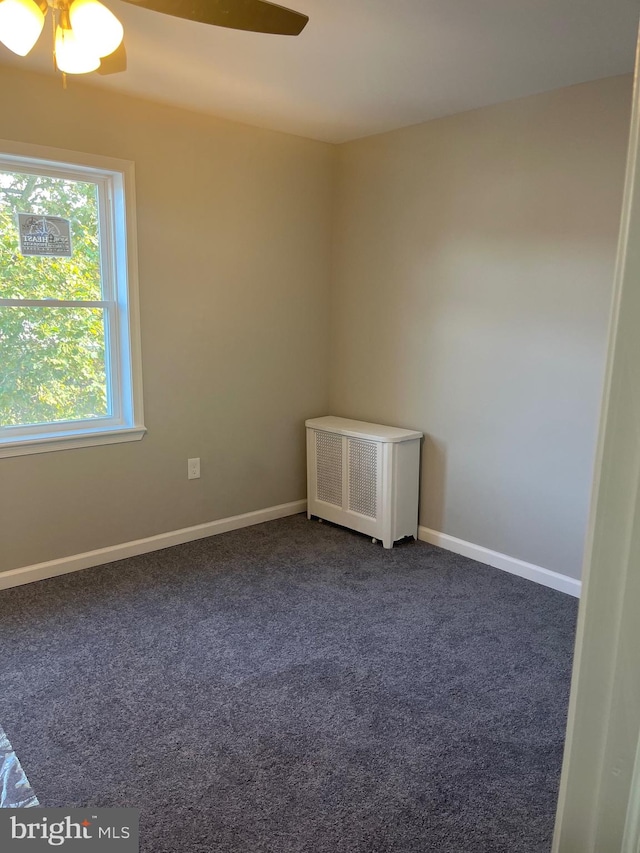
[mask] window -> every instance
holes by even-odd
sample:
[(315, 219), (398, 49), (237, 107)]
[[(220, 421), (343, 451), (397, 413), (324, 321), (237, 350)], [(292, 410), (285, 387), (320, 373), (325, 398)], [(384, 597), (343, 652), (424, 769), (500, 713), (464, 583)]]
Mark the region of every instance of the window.
[(140, 358), (137, 308), (133, 188), (133, 163), (0, 141), (0, 457), (89, 445), (136, 440), (143, 437)]

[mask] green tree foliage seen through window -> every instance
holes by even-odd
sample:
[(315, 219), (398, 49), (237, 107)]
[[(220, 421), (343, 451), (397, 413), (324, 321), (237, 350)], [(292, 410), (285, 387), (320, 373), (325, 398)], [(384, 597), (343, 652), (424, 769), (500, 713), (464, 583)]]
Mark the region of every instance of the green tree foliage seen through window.
[[(39, 424), (106, 416), (109, 412), (105, 360), (104, 312), (101, 307), (77, 306), (50, 307), (44, 301), (37, 305), (0, 305), (0, 426)], [(0, 300), (55, 300), (93, 301), (102, 300), (97, 185), (50, 176), (0, 171)], [(20, 252), (17, 212), (65, 217), (71, 220), (73, 257), (25, 257)]]

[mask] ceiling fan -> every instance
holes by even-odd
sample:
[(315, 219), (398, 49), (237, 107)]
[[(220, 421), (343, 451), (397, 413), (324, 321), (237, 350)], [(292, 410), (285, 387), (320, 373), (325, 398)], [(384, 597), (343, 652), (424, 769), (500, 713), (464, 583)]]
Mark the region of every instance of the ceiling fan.
[[(0, 0), (0, 42), (20, 56), (26, 56), (37, 42), (44, 26), (45, 17), (50, 8), (54, 33), (54, 64), (57, 70), (67, 74), (80, 74), (95, 71), (101, 74), (117, 73), (126, 69), (126, 53), (123, 41), (123, 26), (113, 13), (98, 0)], [(308, 22), (308, 16), (264, 0), (123, 0), (139, 7), (188, 20), (234, 29), (281, 35), (298, 35)]]

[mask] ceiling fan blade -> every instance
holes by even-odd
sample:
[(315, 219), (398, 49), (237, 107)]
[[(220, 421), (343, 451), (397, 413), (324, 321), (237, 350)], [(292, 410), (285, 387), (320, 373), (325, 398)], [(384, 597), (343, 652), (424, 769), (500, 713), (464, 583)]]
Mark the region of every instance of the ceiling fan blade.
[(302, 30), (308, 21), (308, 16), (263, 0), (124, 0), (143, 8), (186, 19), (229, 28), (264, 33), (287, 35), (298, 35)]
[(127, 55), (123, 41), (118, 48), (108, 56), (101, 58), (100, 65), (96, 72), (101, 75), (107, 75), (126, 71), (127, 67)]

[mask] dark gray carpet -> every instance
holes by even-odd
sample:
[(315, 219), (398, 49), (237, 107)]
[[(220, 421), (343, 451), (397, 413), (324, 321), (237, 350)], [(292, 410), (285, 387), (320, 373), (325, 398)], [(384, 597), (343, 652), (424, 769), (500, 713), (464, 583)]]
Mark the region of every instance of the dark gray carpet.
[(0, 593), (1, 719), (42, 806), (135, 806), (141, 808), (141, 849), (147, 853), (486, 853), (547, 853), (550, 846), (561, 759), (576, 611), (572, 598), (421, 543), (406, 543), (389, 552), (354, 533), (297, 516)]

